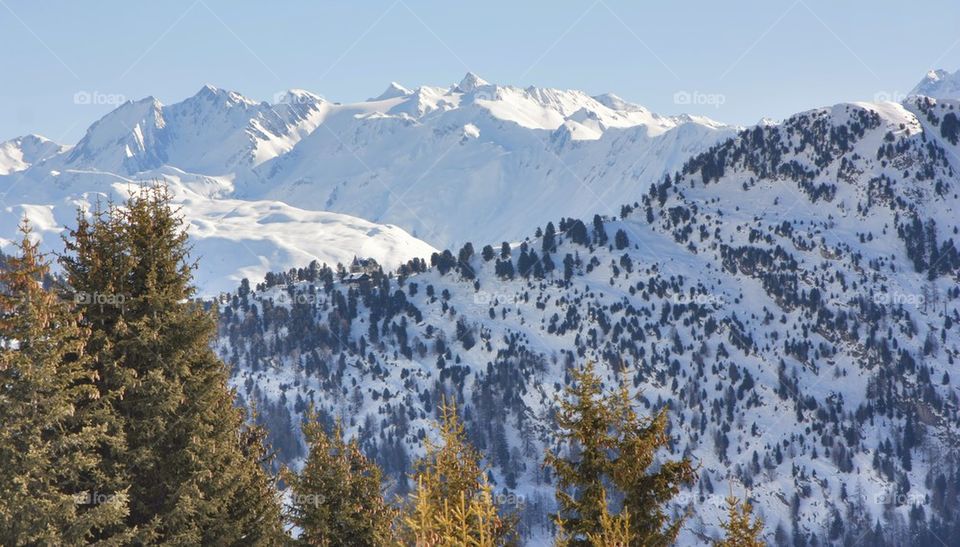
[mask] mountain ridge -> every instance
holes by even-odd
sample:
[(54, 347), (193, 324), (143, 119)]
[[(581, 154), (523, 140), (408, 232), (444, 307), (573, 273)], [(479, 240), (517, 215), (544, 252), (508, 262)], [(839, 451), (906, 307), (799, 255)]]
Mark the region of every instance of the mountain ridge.
[[(8, 145), (0, 185), (8, 211), (35, 217), (46, 251), (59, 250), (58, 232), (73, 222), (77, 206), (90, 210), (98, 199), (122, 200), (131, 181), (163, 180), (192, 205), (185, 210), (198, 227), (218, 224), (219, 201), (249, 201), (250, 225), (257, 225), (257, 213), (278, 200), (303, 211), (335, 213), (405, 230), (408, 244), (382, 246), (398, 250), (399, 255), (375, 257), (382, 263), (396, 265), (414, 257), (399, 249), (430, 250), (478, 231), (483, 237), (510, 239), (522, 235), (542, 215), (555, 216), (590, 206), (599, 196), (619, 191), (604, 184), (639, 190), (687, 157), (725, 134), (725, 126), (657, 116), (637, 106), (620, 113), (577, 91), (499, 86), (469, 74), (460, 86), (405, 88), (393, 85), (374, 101), (340, 104), (299, 88), (275, 96), (271, 104), (207, 84), (189, 98), (166, 106), (154, 97), (125, 102), (92, 124), (77, 144), (26, 157), (17, 140)], [(219, 282), (212, 273), (200, 278), (204, 295), (232, 288), (244, 274), (263, 275), (270, 268), (295, 266), (312, 254), (316, 260), (350, 255), (348, 248), (319, 253), (316, 246), (292, 248), (285, 240), (307, 213), (289, 214), (291, 226), (273, 223), (228, 244), (243, 251), (226, 253), (236, 258), (235, 272)], [(12, 241), (16, 233), (14, 221), (0, 224), (1, 240)], [(312, 230), (325, 223), (304, 222), (300, 229)], [(213, 233), (204, 228), (195, 234), (199, 239)], [(200, 246), (216, 253), (212, 240)]]

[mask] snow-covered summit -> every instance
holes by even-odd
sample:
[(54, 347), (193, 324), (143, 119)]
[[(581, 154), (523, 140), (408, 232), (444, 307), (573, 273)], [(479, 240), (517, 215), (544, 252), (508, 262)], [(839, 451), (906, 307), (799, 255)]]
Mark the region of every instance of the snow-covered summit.
[(370, 99), (371, 102), (393, 99), (411, 95), (413, 92), (397, 82), (391, 82), (383, 93), (374, 98)]
[(42, 136), (31, 134), (0, 143), (0, 176), (24, 170), (35, 164), (64, 151), (67, 147), (56, 143)]
[(925, 76), (913, 89), (909, 95), (922, 95), (940, 99), (960, 99), (960, 70), (953, 73), (943, 69), (935, 69), (928, 72)]
[(490, 85), (489, 83), (472, 72), (468, 72), (456, 87), (455, 89), (463, 93), (470, 93), (482, 86)]

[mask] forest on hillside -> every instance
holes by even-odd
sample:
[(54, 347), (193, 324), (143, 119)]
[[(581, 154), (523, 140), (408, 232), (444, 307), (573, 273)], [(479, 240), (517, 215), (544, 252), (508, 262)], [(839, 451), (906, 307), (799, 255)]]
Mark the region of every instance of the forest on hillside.
[[(484, 455), (470, 445), (454, 402), (438, 401), (434, 435), (424, 438), (425, 455), (414, 462), (409, 495), (391, 498), (385, 493), (381, 470), (337, 424), (330, 428), (311, 410), (301, 425), (310, 450), (300, 470), (283, 467), (276, 475), (264, 433), (228, 387), (229, 370), (211, 348), (217, 320), (208, 307), (194, 298), (187, 235), (163, 185), (145, 186), (123, 206), (110, 206), (88, 218), (80, 213), (60, 262), (65, 276), (51, 281), (49, 261), (41, 256), (25, 222), (18, 254), (5, 258), (0, 278), (0, 419), (5, 426), (0, 431), (0, 542), (6, 545), (153, 544), (302, 545), (512, 545), (520, 540), (509, 500), (498, 499), (489, 484)], [(670, 441), (667, 411), (641, 415), (626, 387), (605, 391), (591, 364), (585, 363), (575, 375), (557, 414), (558, 440), (570, 449), (546, 454), (544, 462), (556, 479), (555, 541), (557, 545), (670, 545), (677, 537), (686, 515), (671, 515), (665, 506), (697, 473), (690, 459), (661, 459), (659, 450)], [(761, 545), (762, 526), (749, 503), (731, 496), (725, 536), (717, 545)]]

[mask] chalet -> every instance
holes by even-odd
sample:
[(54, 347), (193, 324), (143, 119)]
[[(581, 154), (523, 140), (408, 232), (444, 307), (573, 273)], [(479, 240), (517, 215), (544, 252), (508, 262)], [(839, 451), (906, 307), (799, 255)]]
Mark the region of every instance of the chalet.
[(343, 281), (350, 284), (357, 284), (370, 281), (370, 275), (365, 272), (351, 272), (344, 277)]

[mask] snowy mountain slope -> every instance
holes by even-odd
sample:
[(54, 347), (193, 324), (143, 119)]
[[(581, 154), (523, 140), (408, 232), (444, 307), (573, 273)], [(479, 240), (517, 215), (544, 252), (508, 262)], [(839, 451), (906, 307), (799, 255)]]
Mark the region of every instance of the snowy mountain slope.
[(28, 135), (0, 143), (0, 175), (5, 175), (27, 169), (34, 163), (38, 162), (64, 151), (65, 147), (38, 135)]
[(466, 249), (433, 257), (431, 267), (414, 262), (396, 274), (358, 282), (323, 268), (294, 270), (221, 301), (221, 355), (236, 366), (234, 382), (246, 400), (256, 401), (285, 459), (297, 459), (303, 449), (288, 432), (310, 400), (330, 418), (339, 417), (405, 490), (404, 476), (443, 394), (463, 405), (471, 440), (486, 453), (498, 492), (511, 492), (529, 533), (541, 537), (554, 487), (540, 465), (544, 448), (552, 445), (550, 412), (573, 367), (589, 358), (600, 362), (608, 383), (627, 381), (645, 408), (671, 407), (674, 456), (688, 454), (700, 463), (700, 480), (676, 500), (678, 510), (692, 502), (696, 509), (680, 543), (697, 545), (716, 535), (726, 493), (747, 491), (766, 522), (766, 540), (778, 544), (887, 544), (938, 545), (960, 533), (958, 475), (956, 360), (960, 355), (960, 256), (957, 252), (960, 139), (950, 119), (960, 103), (917, 97), (903, 103), (853, 103), (803, 112), (783, 122), (750, 128), (688, 161), (677, 176), (664, 179), (642, 194), (614, 196), (627, 202), (616, 219), (563, 220), (512, 248)]
[[(383, 94), (366, 102), (340, 104), (303, 90), (289, 90), (271, 105), (208, 85), (184, 101), (166, 106), (153, 97), (124, 103), (90, 126), (76, 146), (60, 147), (29, 137), (0, 145), (0, 192), (11, 216), (0, 222), (0, 242), (15, 237), (16, 216), (27, 210), (38, 221), (49, 250), (58, 249), (57, 232), (72, 224), (73, 208), (136, 181), (163, 178), (171, 181), (192, 205), (183, 209), (198, 226), (216, 225), (216, 215), (235, 208), (252, 216), (229, 223), (253, 254), (223, 250), (228, 257), (252, 256), (254, 263), (228, 261), (200, 279), (205, 293), (231, 286), (241, 274), (302, 265), (312, 259), (331, 260), (352, 256), (351, 237), (313, 241), (300, 237), (302, 226), (327, 225), (319, 211), (330, 211), (400, 228), (422, 242), (382, 227), (378, 233), (390, 234), (374, 258), (391, 266), (418, 255), (408, 253), (473, 238), (515, 240), (532, 230), (540, 221), (566, 215), (581, 215), (606, 207), (614, 194), (640, 192), (665, 173), (676, 170), (687, 157), (732, 134), (733, 129), (705, 119), (663, 117), (610, 96), (592, 98), (578, 91), (498, 86), (469, 73), (457, 86), (408, 89), (393, 82)], [(279, 202), (297, 207), (283, 222), (260, 223), (259, 218)], [(345, 225), (356, 226), (356, 219), (344, 219)], [(239, 230), (239, 226), (258, 226), (256, 230)]]
[(517, 238), (547, 220), (566, 215), (581, 215), (608, 206), (610, 194), (642, 192), (653, 180), (678, 168), (687, 157), (733, 134), (734, 129), (703, 118), (661, 116), (609, 96), (593, 98), (581, 92), (530, 87), (525, 89), (490, 84), (470, 73), (459, 84), (450, 88), (422, 87), (412, 91), (393, 85), (375, 101), (331, 107), (322, 127), (301, 141), (290, 153), (272, 159), (255, 169), (261, 181), (247, 184), (238, 180), (239, 195), (276, 199), (309, 207), (343, 212), (377, 221), (394, 223), (435, 245), (455, 245), (472, 238), (492, 241)]
[(260, 279), (279, 265), (292, 267), (316, 261), (331, 264), (348, 264), (356, 257), (372, 258), (387, 268), (394, 268), (413, 257), (427, 257), (436, 249), (395, 226), (374, 223), (358, 218), (336, 213), (303, 210), (278, 202), (223, 199), (182, 202), (185, 215), (191, 219), (190, 233), (194, 237), (196, 253), (201, 259), (197, 282), (209, 293), (229, 291), (236, 287), (242, 278)]
[(164, 166), (171, 166), (187, 172), (208, 175), (236, 175), (288, 150), (319, 123), (323, 99), (308, 93), (295, 90), (290, 91), (283, 102), (273, 105), (252, 101), (235, 92), (222, 90), (206, 84), (196, 95), (167, 107), (151, 97), (136, 101), (128, 101), (92, 125), (83, 138), (70, 152), (45, 162), (44, 169), (85, 169), (130, 176)]
[[(164, 180), (168, 185), (187, 222), (194, 249), (194, 258), (199, 259), (196, 281), (202, 295), (210, 296), (233, 289), (245, 277), (257, 280), (273, 269), (299, 266), (315, 260), (331, 264), (348, 263), (356, 256), (372, 258), (386, 267), (393, 268), (412, 258), (429, 256), (435, 249), (395, 226), (378, 224), (343, 214), (304, 210), (276, 201), (217, 198), (231, 189), (229, 181), (214, 177), (202, 177), (165, 168), (142, 173), (142, 180)], [(5, 203), (11, 203), (0, 215), (0, 234), (15, 234), (20, 220), (27, 217), (47, 252), (60, 250), (62, 232), (75, 224), (78, 207), (88, 212), (110, 200), (120, 204), (138, 187), (141, 179), (128, 179), (109, 174), (85, 171), (67, 171), (47, 178), (39, 186), (28, 180), (13, 181), (8, 188)]]
[(921, 95), (941, 99), (960, 99), (960, 70), (952, 73), (942, 69), (936, 69), (928, 72), (925, 76), (913, 89), (909, 95)]

